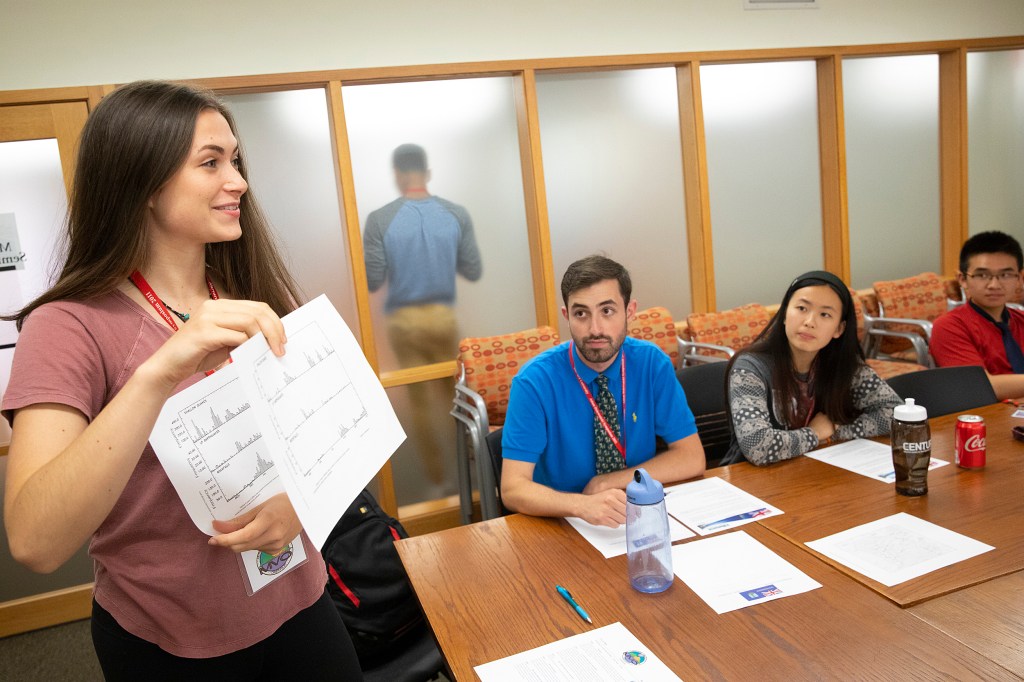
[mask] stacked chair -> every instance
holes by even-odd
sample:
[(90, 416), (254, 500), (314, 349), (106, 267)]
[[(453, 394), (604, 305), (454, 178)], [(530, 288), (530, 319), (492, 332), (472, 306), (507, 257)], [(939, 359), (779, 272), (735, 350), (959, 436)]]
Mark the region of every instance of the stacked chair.
[(456, 421), (458, 476), (461, 518), (464, 525), (472, 520), (472, 463), (475, 461), (482, 519), (490, 519), (502, 515), (498, 491), (500, 472), (493, 466), (486, 441), (488, 434), (503, 425), (513, 376), (526, 361), (560, 342), (557, 330), (544, 326), (503, 335), (463, 339), (459, 344), (458, 367), (451, 414)]

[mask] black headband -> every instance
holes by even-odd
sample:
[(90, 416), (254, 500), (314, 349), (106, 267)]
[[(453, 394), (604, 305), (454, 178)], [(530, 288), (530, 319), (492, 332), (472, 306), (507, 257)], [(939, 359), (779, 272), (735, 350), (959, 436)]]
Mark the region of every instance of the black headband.
[(791, 292), (804, 286), (813, 286), (812, 282), (824, 283), (830, 286), (836, 291), (844, 305), (848, 305), (852, 307), (853, 303), (849, 288), (842, 280), (832, 273), (821, 270), (805, 273), (795, 278), (789, 288)]

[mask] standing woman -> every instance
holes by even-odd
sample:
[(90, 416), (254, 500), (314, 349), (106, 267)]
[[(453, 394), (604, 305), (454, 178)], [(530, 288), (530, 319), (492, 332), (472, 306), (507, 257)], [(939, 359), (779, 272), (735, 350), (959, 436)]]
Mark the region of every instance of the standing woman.
[(896, 393), (865, 363), (857, 338), (854, 303), (848, 288), (837, 276), (825, 271), (811, 271), (795, 279), (784, 294), (779, 310), (752, 345), (732, 357), (727, 372), (727, 394), (733, 441), (723, 463), (741, 462), (743, 457), (757, 466), (797, 457), (829, 441), (888, 434), (893, 407), (902, 403)]
[(301, 534), (308, 560), (249, 596), (237, 553), (254, 548), (275, 554), (300, 534), (301, 524), (283, 493), (229, 522), (214, 522), (218, 535), (210, 538), (195, 527), (147, 441), (167, 397), (199, 380), (248, 338), (262, 331), (275, 355), (284, 355), (286, 339), (280, 317), (296, 307), (297, 289), (277, 252), (267, 223), (248, 188), (231, 115), (210, 91), (167, 82), (135, 82), (109, 94), (91, 114), (82, 133), (64, 243), (65, 261), (55, 286), (12, 316), (21, 331), (8, 390), (0, 407), (13, 428), (7, 468), (4, 515), (11, 551), (18, 561), (39, 572), (55, 571), (88, 539), (95, 569), (92, 633), (98, 657), (107, 679), (269, 679), (273, 677), (361, 680), (357, 658), (339, 616), (324, 591), (326, 572), (317, 549)]

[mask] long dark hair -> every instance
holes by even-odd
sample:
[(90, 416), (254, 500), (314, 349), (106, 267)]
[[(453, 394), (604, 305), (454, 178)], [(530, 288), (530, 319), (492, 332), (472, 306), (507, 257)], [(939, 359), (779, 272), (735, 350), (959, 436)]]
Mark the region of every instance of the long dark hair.
[[(28, 314), (45, 303), (64, 299), (84, 300), (111, 292), (135, 270), (145, 267), (150, 242), (144, 225), (148, 199), (176, 173), (189, 154), (199, 113), (212, 109), (223, 115), (237, 139), (235, 121), (222, 102), (211, 91), (190, 85), (158, 81), (139, 81), (124, 86), (107, 95), (90, 115), (81, 135), (66, 225), (60, 242), (65, 262), (53, 287), (15, 313), (2, 318), (15, 321), (19, 330)], [(207, 245), (206, 260), (232, 296), (266, 302), (280, 315), (290, 312), (300, 300), (298, 288), (282, 262), (269, 224), (250, 189), (240, 198), (242, 236), (237, 240)], [(248, 180), (244, 154), (239, 156), (239, 173)]]
[(815, 399), (815, 409), (825, 414), (834, 424), (848, 424), (856, 418), (857, 413), (850, 390), (856, 373), (865, 362), (862, 350), (858, 342), (854, 301), (848, 288), (837, 276), (825, 271), (812, 271), (797, 277), (788, 287), (777, 312), (752, 344), (735, 355), (730, 361), (729, 368), (742, 353), (753, 353), (769, 355), (772, 367), (772, 387), (779, 399), (774, 402), (775, 407), (784, 413), (775, 416), (789, 427), (795, 423), (793, 408), (799, 395), (789, 343), (785, 331), (785, 316), (794, 291), (811, 286), (828, 286), (838, 295), (842, 305), (841, 321), (846, 324), (843, 333), (819, 351), (812, 366), (812, 383), (810, 388)]

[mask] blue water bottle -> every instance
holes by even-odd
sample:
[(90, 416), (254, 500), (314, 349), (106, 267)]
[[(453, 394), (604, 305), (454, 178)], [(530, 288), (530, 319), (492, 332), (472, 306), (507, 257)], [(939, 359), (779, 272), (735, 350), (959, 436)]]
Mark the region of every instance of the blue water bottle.
[(634, 481), (627, 486), (626, 532), (629, 578), (633, 588), (643, 593), (659, 593), (669, 588), (674, 580), (672, 565), (671, 544), (663, 485), (652, 478), (642, 467), (634, 471)]

